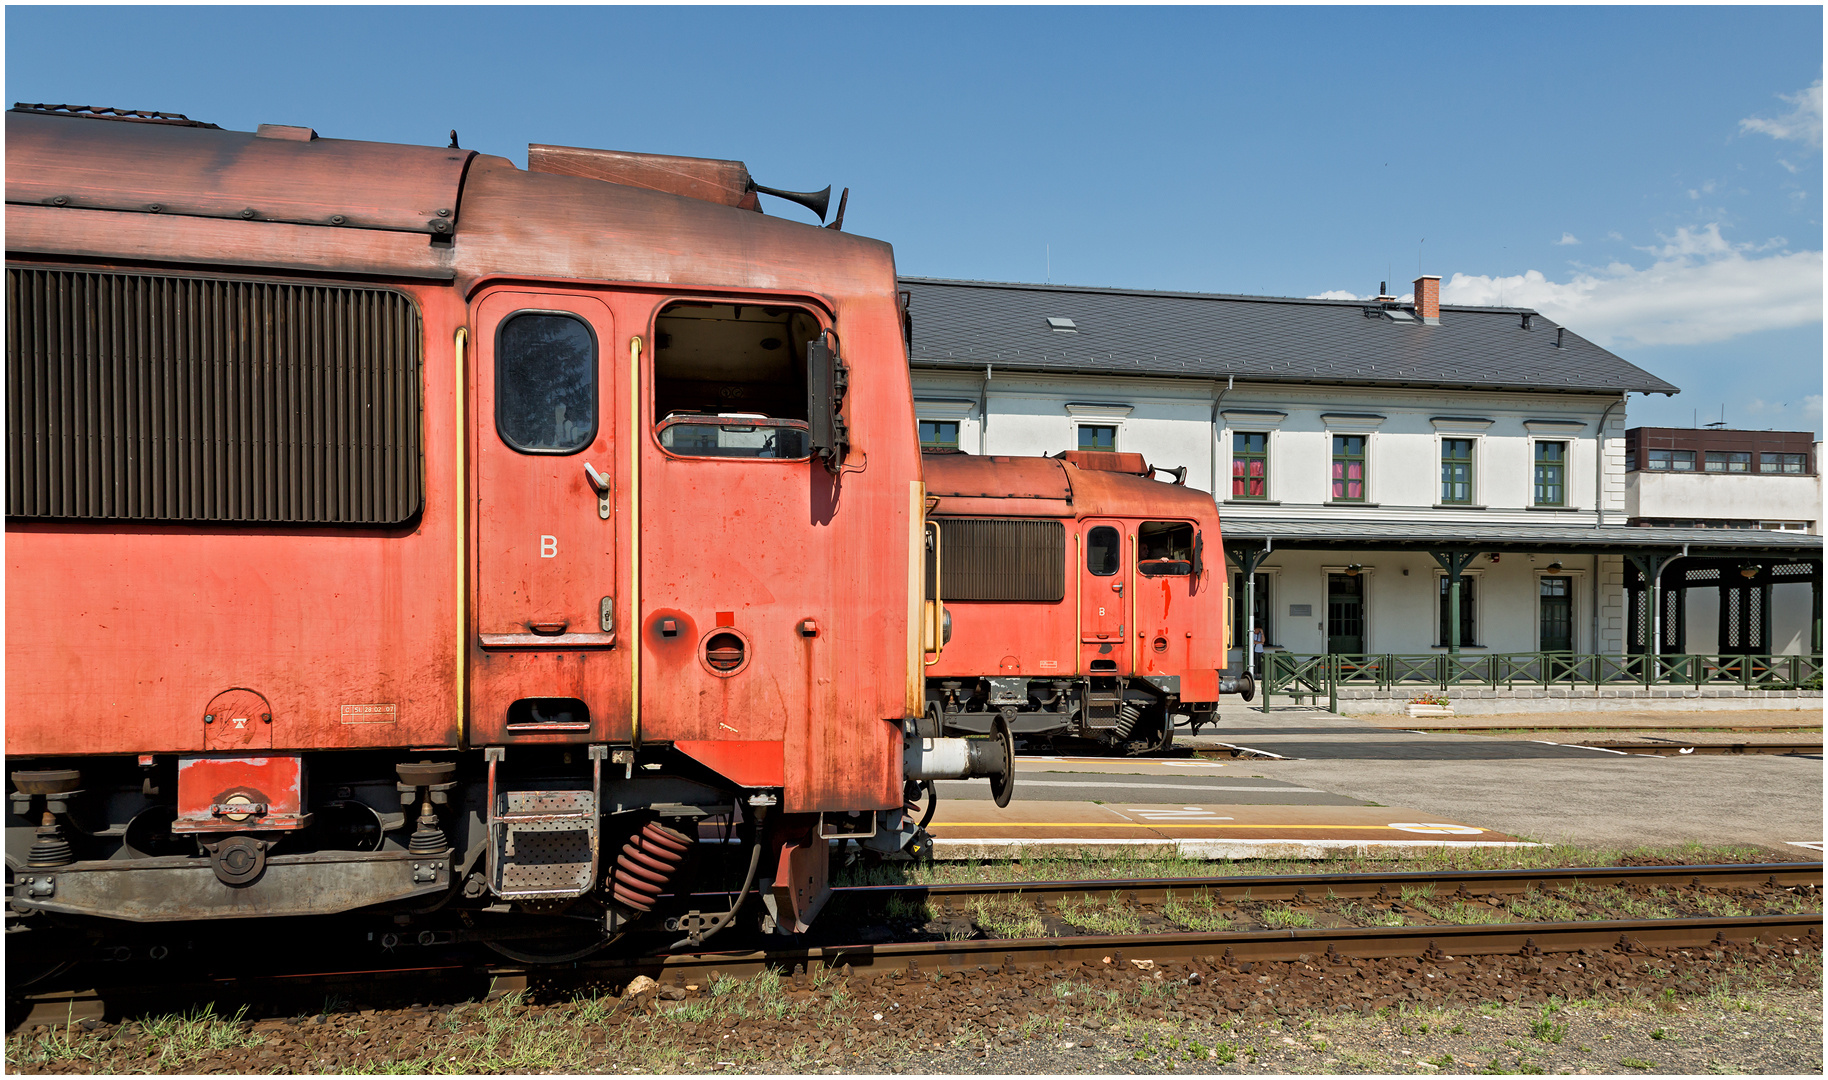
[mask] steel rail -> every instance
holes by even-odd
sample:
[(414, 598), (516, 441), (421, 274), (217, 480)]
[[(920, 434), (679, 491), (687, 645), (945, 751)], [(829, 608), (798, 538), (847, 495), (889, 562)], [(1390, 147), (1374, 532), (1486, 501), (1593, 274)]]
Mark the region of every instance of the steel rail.
[[(741, 978), (768, 970), (850, 969), (852, 973), (880, 974), (904, 971), (917, 974), (1078, 964), (1088, 962), (1122, 964), (1130, 960), (1227, 962), (1232, 963), (1331, 959), (1446, 958), (1469, 955), (1531, 955), (1587, 949), (1638, 952), (1651, 948), (1697, 948), (1732, 942), (1808, 941), (1813, 948), (1821, 947), (1821, 913), (1714, 918), (1488, 925), (1458, 925), (1102, 935), (1048, 938), (968, 940), (820, 947), (789, 951), (684, 954), (583, 963), (567, 976), (608, 985), (639, 974), (676, 983), (715, 974)], [(497, 989), (520, 989), (549, 974), (523, 969), (497, 968)]]
[(1401, 894), (1401, 890), (1433, 887), (1435, 897), (1463, 891), (1470, 894), (1525, 893), (1535, 889), (1558, 888), (1577, 881), (1589, 885), (1693, 887), (1822, 886), (1824, 865), (1818, 861), (1793, 863), (1634, 867), (1580, 867), (1520, 870), (1430, 871), (1172, 878), (865, 886), (849, 886), (833, 889), (834, 898), (866, 900), (893, 896), (938, 903), (944, 906), (967, 905), (975, 899), (1019, 898), (1041, 905), (1057, 900), (1107, 896), (1114, 893), (1134, 905), (1156, 905), (1165, 901), (1169, 892), (1182, 896), (1217, 893), (1212, 899), (1308, 902), (1329, 898), (1352, 899)]
[(1822, 755), (1823, 743), (1819, 739), (1811, 742), (1761, 743), (1645, 743), (1622, 740), (1588, 740), (1563, 744), (1640, 755), (1667, 756), (1749, 754), (1772, 755)]

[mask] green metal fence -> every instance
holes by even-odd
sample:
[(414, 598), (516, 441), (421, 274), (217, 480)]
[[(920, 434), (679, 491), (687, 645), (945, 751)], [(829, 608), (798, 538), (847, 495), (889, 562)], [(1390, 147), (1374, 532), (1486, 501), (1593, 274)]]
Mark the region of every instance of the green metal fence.
[(1587, 654), (1549, 652), (1478, 654), (1344, 654), (1302, 655), (1283, 652), (1263, 653), (1262, 711), (1269, 711), (1271, 694), (1328, 699), (1329, 710), (1337, 711), (1339, 687), (1449, 692), (1455, 688), (1513, 689), (1517, 687), (1615, 688), (1668, 686), (1729, 687), (1751, 690), (1822, 689), (1823, 655)]

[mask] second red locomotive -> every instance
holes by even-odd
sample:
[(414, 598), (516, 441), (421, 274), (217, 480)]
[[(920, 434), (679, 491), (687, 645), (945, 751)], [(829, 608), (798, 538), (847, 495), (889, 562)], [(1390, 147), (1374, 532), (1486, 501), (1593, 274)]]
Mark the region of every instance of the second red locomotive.
[(1229, 645), (1228, 610), (1217, 507), (1209, 493), (1151, 479), (1155, 472), (1138, 453), (1066, 452), (1051, 458), (980, 456), (941, 452), (924, 454), (927, 488), (939, 534), (939, 592), (947, 618), (943, 652), (927, 658), (925, 732), (986, 735), (1004, 731), (1033, 740), (1070, 739), (1125, 753), (1156, 751), (1170, 744), (1177, 718), (1202, 723), (1212, 715), (1221, 694), (1253, 695), (1251, 675), (1222, 672)]

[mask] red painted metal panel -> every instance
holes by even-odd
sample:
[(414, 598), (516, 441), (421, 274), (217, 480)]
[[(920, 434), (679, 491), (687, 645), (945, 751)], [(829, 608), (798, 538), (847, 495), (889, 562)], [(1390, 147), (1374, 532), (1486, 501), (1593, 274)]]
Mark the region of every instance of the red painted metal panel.
[(300, 829), (309, 823), (304, 811), (307, 801), (306, 775), (303, 760), (299, 755), (276, 754), (256, 756), (182, 757), (178, 763), (177, 817), (172, 832), (230, 832), (257, 829)]
[(8, 523), (7, 527), (6, 746), (8, 755), (200, 752), (207, 747), (203, 717), (212, 698), (231, 686), (253, 688), (271, 705), (270, 746), (280, 749), (455, 745), (458, 737), (454, 627), (456, 603), (452, 331), (463, 311), (446, 290), (415, 291), (423, 318), (426, 503), (417, 521), (399, 528), (278, 528)]
[(251, 133), (8, 112), (6, 202), (11, 203), (293, 223), (451, 235), (457, 218), (460, 185), (473, 151), (327, 139), (303, 140), (264, 138)]
[(765, 788), (780, 787), (785, 784), (784, 745), (783, 741), (683, 740), (674, 743), (678, 750), (742, 787)]
[(271, 707), (263, 696), (252, 690), (237, 688), (219, 694), (206, 706), (203, 718), (205, 749), (214, 752), (228, 752), (271, 749), (273, 716)]

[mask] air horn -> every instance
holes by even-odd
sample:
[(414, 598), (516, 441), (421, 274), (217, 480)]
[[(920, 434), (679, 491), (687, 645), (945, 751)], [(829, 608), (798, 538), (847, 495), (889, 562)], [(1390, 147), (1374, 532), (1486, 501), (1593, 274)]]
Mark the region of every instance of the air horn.
[(749, 190), (781, 198), (803, 206), (815, 213), (823, 225), (830, 202), (831, 185), (817, 192), (798, 192), (776, 189), (760, 185), (751, 180), (748, 184)]

